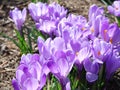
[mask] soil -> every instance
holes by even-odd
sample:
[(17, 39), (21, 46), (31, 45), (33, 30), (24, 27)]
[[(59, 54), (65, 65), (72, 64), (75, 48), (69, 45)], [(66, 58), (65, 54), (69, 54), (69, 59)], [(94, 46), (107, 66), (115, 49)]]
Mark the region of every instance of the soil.
[[(0, 90), (13, 90), (11, 83), (11, 81), (15, 75), (15, 71), (18, 65), (19, 65), (20, 57), (21, 57), (19, 49), (16, 47), (14, 43), (7, 39), (1, 36), (0, 37)], [(16, 28), (15, 27), (12, 21), (10, 20), (9, 15), (9, 11), (15, 7), (22, 8), (27, 7), (27, 5), (32, 1), (28, 0), (0, 0), (0, 32), (4, 33), (8, 36), (13, 37), (11, 38), (15, 38), (15, 33), (12, 31)], [(78, 14), (83, 15), (86, 17), (87, 17), (88, 13), (88, 8), (91, 6), (89, 5), (96, 4), (100, 6), (104, 6), (103, 5), (99, 0), (59, 0), (60, 1), (59, 3), (64, 6), (68, 9), (70, 13)], [(57, 1), (57, 0), (49, 0), (50, 3), (54, 1), (58, 2)], [(27, 20), (26, 23), (29, 23), (29, 20)]]

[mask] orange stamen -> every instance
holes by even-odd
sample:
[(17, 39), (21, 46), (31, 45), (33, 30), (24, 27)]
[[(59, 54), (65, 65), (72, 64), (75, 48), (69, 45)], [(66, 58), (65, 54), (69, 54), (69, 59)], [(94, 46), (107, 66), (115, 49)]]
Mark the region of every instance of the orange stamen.
[(107, 30), (104, 30), (104, 33), (107, 33)]
[(79, 52), (76, 52), (76, 56), (78, 56)]
[(114, 42), (113, 41), (111, 37), (110, 39), (110, 43)]
[(87, 29), (83, 27), (82, 29), (83, 31)]
[(98, 50), (98, 56), (102, 55), (101, 54), (100, 50), (99, 52)]
[(92, 28), (90, 29), (92, 33), (94, 32), (94, 28)]
[(104, 38), (106, 41), (106, 36), (107, 30), (104, 30)]

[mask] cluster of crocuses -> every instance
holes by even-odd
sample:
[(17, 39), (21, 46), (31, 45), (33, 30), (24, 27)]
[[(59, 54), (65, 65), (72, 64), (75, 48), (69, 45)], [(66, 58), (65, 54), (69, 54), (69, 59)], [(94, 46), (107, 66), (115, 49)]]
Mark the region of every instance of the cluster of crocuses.
[[(71, 90), (71, 86), (70, 80), (68, 76), (73, 68), (74, 67), (76, 67), (79, 73), (83, 70), (85, 70), (86, 76), (86, 80), (90, 83), (92, 83), (101, 78), (98, 77), (105, 77), (105, 80), (109, 80), (117, 69), (120, 68), (120, 30), (117, 24), (118, 23), (110, 23), (109, 19), (105, 16), (104, 11), (104, 9), (95, 5), (92, 5), (89, 10), (88, 21), (85, 17), (78, 15), (71, 14), (67, 14), (67, 10), (63, 7), (56, 3), (48, 4), (37, 2), (39, 3), (31, 3), (28, 5), (28, 9), (31, 16), (35, 23), (37, 29), (45, 34), (50, 35), (48, 36), (50, 37), (45, 40), (40, 37), (39, 36), (37, 42), (39, 53), (30, 54), (24, 55), (22, 55), (20, 63), (16, 71), (16, 77), (12, 81), (13, 86), (15, 90), (40, 90), (46, 85), (47, 77), (52, 74), (53, 75), (57, 78), (61, 85), (62, 89), (63, 90)], [(26, 10), (25, 8), (22, 12), (16, 8), (12, 11), (11, 12), (11, 16), (17, 27), (20, 31), (25, 20), (26, 14)], [(103, 71), (105, 71), (104, 75), (102, 75)], [(114, 10), (115, 13), (117, 9)], [(105, 70), (100, 70), (103, 69)]]

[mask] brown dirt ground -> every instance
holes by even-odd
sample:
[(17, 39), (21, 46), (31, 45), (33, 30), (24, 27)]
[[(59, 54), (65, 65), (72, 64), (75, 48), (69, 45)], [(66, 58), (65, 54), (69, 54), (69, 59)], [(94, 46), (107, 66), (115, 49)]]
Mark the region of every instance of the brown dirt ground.
[[(12, 78), (15, 76), (15, 71), (19, 63), (20, 59), (20, 53), (19, 49), (15, 46), (15, 44), (7, 39), (2, 37), (1, 35), (0, 37), (0, 90), (13, 90), (11, 83)], [(9, 10), (14, 8), (15, 6), (21, 8), (26, 7), (30, 2), (30, 0), (0, 0), (0, 32), (2, 32), (9, 36), (13, 38), (15, 38), (15, 33), (13, 31), (14, 27), (15, 28), (13, 23), (10, 21), (9, 16)], [(79, 14), (83, 15), (87, 17), (88, 11), (89, 6), (93, 4), (96, 4), (100, 6), (103, 5), (99, 0), (59, 0), (61, 5), (66, 6), (64, 7), (68, 8), (70, 13), (73, 12), (71, 13)], [(58, 0), (50, 0), (50, 2), (56, 1)], [(29, 22), (28, 20), (27, 22)]]

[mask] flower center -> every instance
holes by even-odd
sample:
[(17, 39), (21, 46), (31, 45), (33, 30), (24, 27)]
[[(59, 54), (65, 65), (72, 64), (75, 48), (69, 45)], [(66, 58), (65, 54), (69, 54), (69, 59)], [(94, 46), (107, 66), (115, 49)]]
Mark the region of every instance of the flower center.
[(98, 50), (98, 56), (102, 55), (101, 54), (100, 50), (99, 52)]
[(110, 43), (114, 42), (113, 41), (111, 37), (110, 39)]
[(76, 56), (78, 56), (79, 52), (76, 52)]
[(93, 27), (90, 29), (92, 33), (94, 32), (94, 28)]
[(86, 30), (86, 28), (84, 27), (82, 27), (82, 31)]
[(107, 30), (104, 30), (104, 38), (106, 41), (106, 36)]
[(114, 8), (117, 10), (120, 8), (116, 7)]

